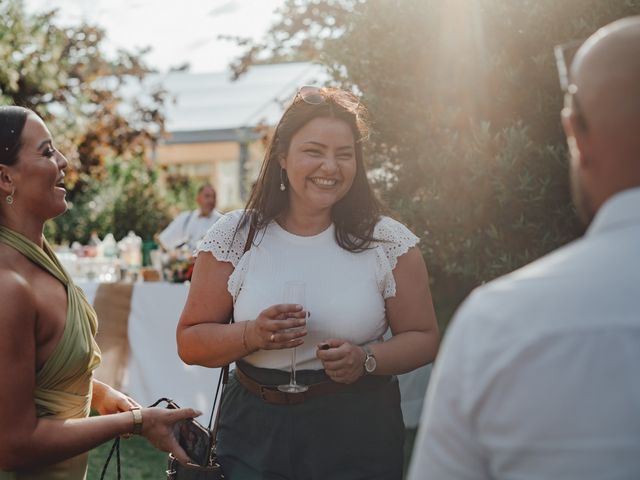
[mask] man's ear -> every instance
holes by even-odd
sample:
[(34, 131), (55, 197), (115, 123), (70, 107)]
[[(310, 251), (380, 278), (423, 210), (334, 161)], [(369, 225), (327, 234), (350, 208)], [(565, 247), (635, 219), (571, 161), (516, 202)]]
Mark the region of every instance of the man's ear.
[(564, 131), (567, 138), (567, 142), (573, 158), (577, 159), (581, 167), (588, 167), (592, 149), (591, 140), (589, 133), (584, 124), (581, 118), (576, 115), (569, 109), (562, 109), (561, 118)]

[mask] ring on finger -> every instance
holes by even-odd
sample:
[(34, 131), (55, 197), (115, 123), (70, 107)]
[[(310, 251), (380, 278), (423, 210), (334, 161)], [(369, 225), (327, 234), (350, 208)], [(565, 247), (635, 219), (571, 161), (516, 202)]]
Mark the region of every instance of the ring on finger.
[(271, 343), (275, 342), (275, 333), (272, 333), (270, 337), (270, 342), (273, 342)]

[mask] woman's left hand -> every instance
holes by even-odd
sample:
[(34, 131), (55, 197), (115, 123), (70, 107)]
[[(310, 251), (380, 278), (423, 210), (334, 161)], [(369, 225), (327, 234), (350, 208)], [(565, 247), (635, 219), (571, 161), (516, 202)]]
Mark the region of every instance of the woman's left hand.
[[(358, 380), (364, 373), (364, 362), (367, 355), (362, 348), (344, 340), (336, 339), (330, 339), (319, 344), (316, 354), (317, 358), (320, 359), (327, 374), (332, 380), (339, 383), (350, 384)], [(324, 345), (328, 345), (328, 349), (320, 348)]]
[(93, 386), (92, 406), (100, 415), (104, 415), (128, 411), (133, 407), (141, 407), (136, 401), (108, 385), (94, 379)]

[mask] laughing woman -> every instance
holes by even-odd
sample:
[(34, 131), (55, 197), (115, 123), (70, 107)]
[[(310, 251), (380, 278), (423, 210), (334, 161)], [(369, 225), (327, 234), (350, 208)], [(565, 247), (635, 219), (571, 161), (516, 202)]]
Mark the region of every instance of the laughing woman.
[[(86, 474), (88, 450), (112, 438), (127, 433), (140, 433), (159, 449), (173, 452), (186, 461), (186, 455), (172, 436), (173, 423), (199, 414), (191, 409), (173, 410), (140, 407), (135, 401), (106, 385), (93, 379), (92, 373), (100, 361), (100, 353), (94, 339), (97, 327), (96, 315), (82, 293), (73, 283), (43, 237), (44, 222), (63, 213), (67, 207), (63, 179), (68, 160), (55, 148), (47, 127), (33, 111), (19, 107), (0, 107), (0, 332), (0, 476), (0, 480), (82, 480)], [(101, 414), (87, 419), (90, 408)]]
[[(178, 327), (179, 354), (186, 362), (214, 367), (235, 361), (237, 368), (231, 378), (221, 410), (218, 451), (221, 463), (230, 479), (400, 479), (402, 475), (404, 430), (396, 375), (413, 370), (435, 359), (439, 338), (426, 269), (415, 235), (400, 223), (381, 214), (381, 208), (370, 187), (364, 165), (363, 144), (366, 138), (365, 108), (355, 96), (342, 90), (302, 87), (278, 123), (261, 172), (245, 211), (229, 213), (212, 228), (200, 245), (189, 296)], [(309, 386), (304, 393), (283, 393), (276, 386), (288, 383), (292, 347), (297, 347), (298, 381)], [(282, 304), (284, 283), (296, 280), (306, 284), (305, 305)], [(384, 342), (383, 335), (389, 327), (393, 336)], [(233, 313), (235, 324), (226, 324)]]

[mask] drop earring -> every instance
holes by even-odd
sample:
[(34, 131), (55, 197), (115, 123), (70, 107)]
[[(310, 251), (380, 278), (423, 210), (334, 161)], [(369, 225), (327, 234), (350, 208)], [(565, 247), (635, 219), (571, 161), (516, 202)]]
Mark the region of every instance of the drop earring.
[(280, 181), (281, 179), (280, 186), (280, 191), (284, 192), (286, 189), (285, 180), (286, 174), (284, 169), (282, 168), (281, 167), (280, 176)]
[(15, 187), (13, 187), (11, 194), (7, 195), (5, 199), (7, 204), (12, 205), (14, 202)]

